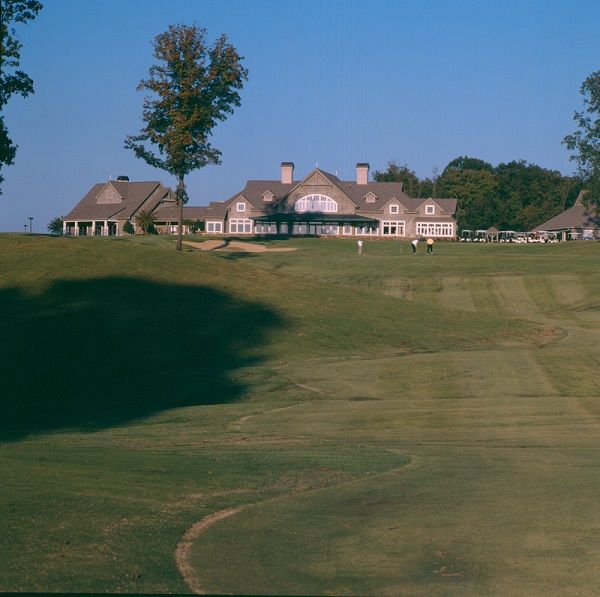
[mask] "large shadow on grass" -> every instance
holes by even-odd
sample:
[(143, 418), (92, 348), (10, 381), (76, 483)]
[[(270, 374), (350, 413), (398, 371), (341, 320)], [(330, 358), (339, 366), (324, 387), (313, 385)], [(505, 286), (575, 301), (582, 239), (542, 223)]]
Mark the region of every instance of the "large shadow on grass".
[(2, 372), (0, 399), (0, 440), (17, 439), (30, 434), (73, 428), (92, 430), (119, 425), (171, 408), (229, 402), (239, 399), (245, 392), (243, 384), (235, 379), (238, 368), (259, 363), (266, 335), (283, 324), (281, 317), (262, 305), (252, 304), (212, 289), (198, 286), (168, 285), (127, 278), (105, 278), (101, 279), (56, 282), (40, 295), (28, 295), (14, 288), (0, 290), (0, 360)]

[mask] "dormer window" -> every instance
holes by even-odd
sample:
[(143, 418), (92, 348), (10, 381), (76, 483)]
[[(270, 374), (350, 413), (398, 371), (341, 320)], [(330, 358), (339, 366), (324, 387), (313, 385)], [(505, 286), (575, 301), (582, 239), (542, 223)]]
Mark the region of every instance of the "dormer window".
[(391, 204), (393, 205), (390, 205), (389, 212), (391, 214), (398, 214), (399, 212), (399, 205), (395, 204)]
[(236, 207), (236, 211), (239, 212), (245, 212), (246, 210), (246, 204), (243, 202), (237, 202)]
[(267, 190), (264, 194), (263, 192), (262, 198), (264, 202), (272, 202), (275, 196), (270, 190)]
[(433, 205), (426, 205), (425, 210), (425, 214), (428, 215), (434, 215), (435, 213), (435, 206)]
[(367, 203), (373, 203), (376, 201), (377, 197), (373, 192), (370, 192), (365, 195), (366, 204)]

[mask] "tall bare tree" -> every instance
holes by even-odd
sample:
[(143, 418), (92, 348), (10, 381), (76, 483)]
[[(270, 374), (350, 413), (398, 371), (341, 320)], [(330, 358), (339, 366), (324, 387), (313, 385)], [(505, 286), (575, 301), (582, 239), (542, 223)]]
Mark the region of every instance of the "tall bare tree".
[[(14, 163), (17, 147), (10, 138), (2, 113), (11, 96), (17, 94), (25, 97), (33, 92), (33, 81), (27, 74), (19, 69), (20, 63), (20, 52), (22, 45), (17, 39), (14, 27), (15, 23), (24, 23), (35, 18), (43, 6), (38, 0), (0, 0), (0, 168)], [(0, 174), (0, 185), (4, 179)]]
[(225, 120), (235, 107), (241, 104), (239, 93), (249, 72), (242, 64), (243, 59), (224, 33), (211, 44), (206, 41), (206, 29), (178, 24), (170, 26), (167, 31), (158, 35), (153, 42), (155, 58), (160, 62), (149, 69), (149, 78), (141, 81), (137, 89), (150, 91), (152, 95), (145, 97), (143, 107), (143, 120), (145, 125), (138, 135), (128, 136), (125, 141), (125, 147), (133, 150), (135, 155), (154, 167), (165, 170), (177, 178), (176, 196), (179, 208), (177, 250), (182, 251), (183, 204), (187, 201), (185, 186), (185, 176), (195, 170), (210, 164), (219, 164), (221, 152), (210, 144), (209, 139), (217, 122)]

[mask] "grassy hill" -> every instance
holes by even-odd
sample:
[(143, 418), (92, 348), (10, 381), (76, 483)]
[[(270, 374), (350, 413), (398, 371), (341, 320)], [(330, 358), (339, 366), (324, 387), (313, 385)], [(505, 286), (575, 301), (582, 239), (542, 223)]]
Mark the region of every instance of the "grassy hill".
[[(62, 238), (0, 235), (0, 345), (4, 389), (0, 403), (1, 524), (8, 541), (0, 562), (0, 591), (186, 592), (192, 585), (212, 592), (352, 594), (531, 594), (536, 592), (591, 593), (595, 580), (598, 485), (594, 453), (599, 411), (597, 386), (600, 276), (597, 272), (597, 243), (572, 243), (555, 246), (483, 246), (437, 243), (435, 256), (411, 255), (407, 244), (369, 241), (360, 257), (352, 241), (303, 239), (271, 242), (299, 249), (290, 253), (175, 252), (171, 239), (143, 237), (128, 239)], [(174, 559), (185, 531), (208, 514), (241, 507), (194, 538), (186, 548), (187, 586)]]

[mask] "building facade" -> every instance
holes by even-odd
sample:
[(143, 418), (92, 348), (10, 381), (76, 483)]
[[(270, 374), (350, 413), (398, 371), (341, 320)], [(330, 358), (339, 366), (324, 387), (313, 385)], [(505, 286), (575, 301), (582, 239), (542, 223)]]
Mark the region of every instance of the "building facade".
[[(455, 217), (456, 200), (449, 198), (411, 198), (405, 193), (401, 182), (369, 182), (369, 164), (363, 163), (356, 164), (356, 180), (343, 182), (337, 176), (316, 168), (300, 181), (294, 181), (294, 163), (282, 162), (279, 180), (249, 180), (243, 189), (225, 201), (213, 202), (205, 207), (184, 207), (185, 221), (202, 222), (205, 233), (213, 235), (352, 236), (388, 238), (430, 236), (438, 238), (455, 239), (457, 230)], [(157, 182), (133, 183), (120, 176), (118, 180), (94, 186), (64, 220), (64, 234), (121, 235), (126, 221), (134, 223), (137, 215), (143, 211), (151, 212), (157, 230), (162, 233), (176, 233), (177, 210), (173, 192)]]
[(175, 202), (173, 194), (169, 188), (165, 187), (158, 181), (142, 182), (130, 182), (127, 176), (120, 176), (117, 180), (104, 183), (95, 184), (63, 220), (63, 234), (78, 236), (120, 236), (124, 234), (124, 227), (127, 222), (135, 222), (136, 216), (142, 212), (155, 213), (159, 207), (174, 206)]
[(212, 202), (205, 213), (205, 231), (211, 234), (238, 235), (287, 235), (409, 237), (430, 236), (440, 238), (455, 239), (457, 230), (455, 217), (456, 198), (414, 199), (404, 193), (402, 182), (369, 182), (369, 164), (357, 163), (355, 181), (341, 181), (337, 176), (316, 168), (299, 182), (293, 180), (294, 163), (283, 161), (279, 180), (252, 180), (240, 191), (224, 202)]

